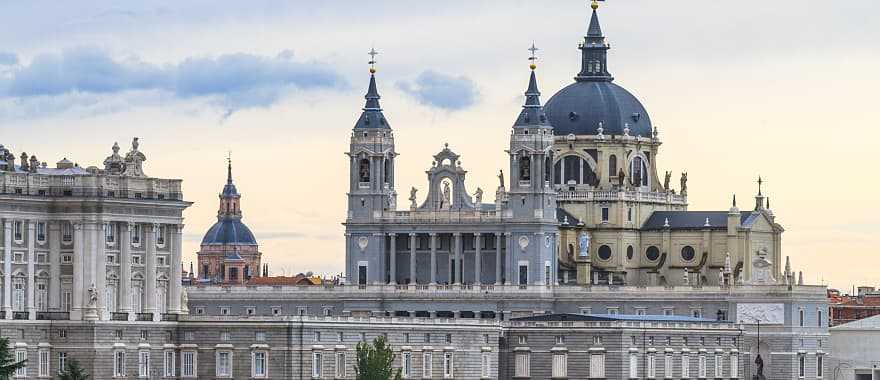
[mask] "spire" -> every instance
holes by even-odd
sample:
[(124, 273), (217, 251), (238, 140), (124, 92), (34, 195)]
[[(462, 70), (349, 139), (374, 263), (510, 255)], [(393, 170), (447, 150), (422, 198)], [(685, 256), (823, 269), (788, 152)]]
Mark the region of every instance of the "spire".
[(598, 2), (603, 0), (593, 0), (591, 4), (592, 13), (584, 42), (579, 45), (579, 48), (582, 52), (582, 68), (579, 74), (574, 79), (578, 81), (612, 81), (613, 79), (607, 69), (607, 52), (611, 46), (606, 42), (605, 37), (600, 24), (597, 11), (599, 7)]
[(735, 209), (737, 207), (736, 200), (736, 196), (737, 195), (733, 194), (733, 200), (732, 205)]
[(232, 179), (232, 175), (231, 156), (231, 152), (229, 152), (229, 154), (227, 158), (228, 164), (228, 169), (227, 184), (231, 184), (233, 183)]
[(540, 101), (540, 92), (538, 88), (535, 70), (537, 67), (536, 62), (538, 58), (535, 53), (539, 50), (533, 43), (529, 50), (531, 54), (529, 58), (530, 63), (529, 67), (531, 71), (528, 86), (525, 93), (526, 99), (521, 112), (513, 127), (538, 126), (547, 126), (547, 119)]
[(757, 211), (765, 208), (765, 201), (764, 203), (765, 198), (763, 194), (762, 189), (763, 182), (764, 182), (760, 176), (759, 176), (757, 181), (758, 187), (758, 193), (755, 198), (756, 202), (755, 206), (755, 210)]
[(369, 70), (370, 74), (370, 78), (367, 92), (365, 96), (366, 102), (361, 116), (355, 125), (355, 129), (374, 128), (378, 128), (391, 129), (382, 113), (382, 109), (379, 101), (381, 97), (378, 91), (376, 81), (376, 74), (377, 70), (375, 66), (377, 62), (375, 57), (379, 54), (374, 48), (367, 54), (372, 57), (368, 63), (370, 66)]

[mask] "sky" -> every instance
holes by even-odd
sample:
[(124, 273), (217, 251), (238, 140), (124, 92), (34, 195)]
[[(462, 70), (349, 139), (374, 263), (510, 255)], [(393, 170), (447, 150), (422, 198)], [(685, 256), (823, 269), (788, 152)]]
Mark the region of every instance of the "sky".
[[(52, 163), (66, 157), (84, 166), (100, 165), (116, 140), (126, 150), (132, 137), (139, 137), (148, 176), (184, 179), (184, 197), (195, 204), (185, 212), (184, 263), (194, 261), (202, 235), (216, 219), (217, 195), (225, 182), (227, 153), (231, 151), (235, 181), (242, 196), (243, 219), (253, 230), (273, 274), (342, 272), (348, 137), (363, 104), (370, 48), (379, 50), (377, 79), (386, 116), (396, 132), (398, 189), (425, 188), (432, 155), (446, 143), (462, 157), (470, 191), (495, 188), (497, 170), (507, 167), (508, 132), (520, 109), (528, 77), (528, 47), (534, 42), (539, 48), (539, 84), (545, 99), (572, 81), (579, 68), (578, 44), (587, 29), (588, 1), (449, 0), (441, 2), (389, 0), (357, 1), (97, 1), (57, 2), (37, 1), (0, 1), (0, 143)], [(784, 227), (783, 252), (806, 280), (848, 290), (854, 285), (879, 285), (880, 235), (877, 164), (875, 148), (880, 132), (874, 111), (880, 82), (880, 4), (875, 0), (775, 0), (771, 2), (608, 0), (599, 8), (603, 29), (611, 44), (609, 71), (644, 104), (663, 141), (656, 171), (688, 172), (690, 210), (726, 210), (735, 192), (743, 205), (756, 193), (759, 174), (778, 220)]]

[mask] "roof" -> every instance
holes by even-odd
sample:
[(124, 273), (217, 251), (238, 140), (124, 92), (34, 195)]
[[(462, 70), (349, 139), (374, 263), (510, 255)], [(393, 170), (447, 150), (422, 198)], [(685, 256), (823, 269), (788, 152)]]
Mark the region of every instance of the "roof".
[(568, 212), (563, 208), (557, 208), (556, 216), (558, 222), (564, 226), (577, 226), (583, 224), (580, 220)]
[(598, 129), (601, 122), (604, 135), (624, 135), (625, 124), (629, 125), (630, 135), (634, 136), (651, 137), (653, 128), (648, 113), (640, 101), (624, 88), (609, 81), (578, 81), (564, 88), (551, 97), (544, 107), (550, 123), (554, 128), (554, 135), (566, 136), (570, 134), (579, 135), (598, 135)]
[(230, 261), (243, 261), (243, 259), (238, 252), (228, 252), (227, 254), (226, 252), (224, 259)]
[(230, 216), (219, 217), (217, 222), (212, 226), (205, 235), (200, 245), (257, 245), (256, 239), (248, 227), (242, 222), (240, 217)]
[(535, 316), (516, 318), (512, 318), (511, 321), (533, 321), (538, 322), (561, 321), (644, 321), (667, 322), (720, 322), (713, 319), (698, 318), (686, 316), (666, 315), (637, 315), (619, 314), (615, 315), (595, 314), (548, 314)]
[(850, 329), (869, 330), (880, 330), (880, 315), (870, 317), (850, 322), (835, 326), (829, 328), (829, 330), (846, 330)]
[[(727, 229), (727, 223), (728, 211), (654, 211), (642, 226), (641, 230), (680, 229)], [(743, 225), (753, 216), (754, 212), (743, 212), (741, 215), (741, 221)], [(707, 217), (709, 221), (709, 226), (705, 226)], [(668, 228), (666, 226), (668, 219)]]
[(363, 112), (356, 123), (354, 129), (365, 129), (369, 128), (376, 129), (391, 129), (386, 118), (385, 118), (379, 101), (381, 97), (378, 92), (374, 73), (371, 74), (368, 91), (365, 97), (366, 100)]
[(253, 277), (248, 281), (247, 285), (253, 285), (260, 286), (258, 285), (273, 286), (296, 285), (320, 285), (321, 281), (320, 278), (309, 277), (302, 275), (297, 275), (292, 277), (284, 276), (260, 277)]

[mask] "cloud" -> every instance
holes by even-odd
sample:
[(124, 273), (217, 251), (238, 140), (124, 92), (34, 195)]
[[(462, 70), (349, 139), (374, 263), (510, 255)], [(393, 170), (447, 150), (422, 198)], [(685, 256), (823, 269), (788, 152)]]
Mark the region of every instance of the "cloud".
[(9, 66), (14, 65), (18, 63), (18, 59), (17, 55), (13, 53), (5, 52), (0, 51), (0, 66)]
[(144, 91), (157, 91), (180, 99), (203, 98), (222, 108), (229, 114), (239, 109), (271, 106), (286, 94), (293, 91), (320, 88), (345, 88), (345, 80), (334, 70), (320, 63), (297, 61), (289, 50), (272, 57), (240, 53), (222, 55), (215, 57), (191, 57), (179, 63), (159, 65), (145, 62), (137, 58), (117, 59), (100, 49), (82, 47), (57, 53), (37, 55), (32, 60), (9, 71), (4, 83), (0, 83), (0, 97), (22, 100), (30, 100), (73, 95), (117, 94)]
[(397, 83), (398, 88), (414, 98), (420, 103), (428, 106), (453, 111), (465, 109), (475, 104), (479, 95), (474, 82), (465, 76), (455, 77), (429, 70), (421, 73), (412, 82), (402, 81)]

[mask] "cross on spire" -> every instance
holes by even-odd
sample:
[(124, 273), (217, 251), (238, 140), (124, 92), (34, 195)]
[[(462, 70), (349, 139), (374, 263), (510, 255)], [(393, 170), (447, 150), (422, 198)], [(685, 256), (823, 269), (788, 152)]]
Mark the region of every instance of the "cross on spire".
[(758, 195), (761, 196), (762, 194), (762, 187), (763, 181), (760, 175), (757, 182), (758, 184), (758, 191), (759, 189)]
[(371, 48), (370, 52), (367, 53), (372, 57), (368, 63), (370, 66), (370, 71), (371, 73), (375, 73), (376, 69), (375, 68), (375, 64), (377, 63), (376, 56), (380, 53), (374, 49), (376, 48)]
[(541, 50), (540, 49), (536, 47), (535, 43), (533, 42), (531, 46), (528, 50), (530, 51), (530, 57), (528, 58), (531, 63), (530, 67), (534, 70), (536, 65), (536, 61), (538, 60), (537, 51)]

